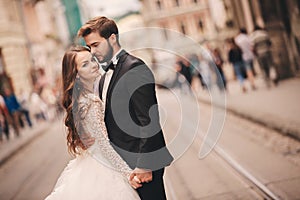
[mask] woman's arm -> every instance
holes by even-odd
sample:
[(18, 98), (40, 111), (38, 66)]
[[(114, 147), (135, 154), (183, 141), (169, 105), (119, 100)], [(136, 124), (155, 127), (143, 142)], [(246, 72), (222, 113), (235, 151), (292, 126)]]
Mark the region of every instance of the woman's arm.
[(89, 99), (89, 101), (84, 103), (80, 104), (81, 109), (85, 112), (82, 118), (83, 132), (88, 133), (91, 137), (95, 139), (95, 143), (87, 149), (92, 155), (95, 158), (99, 161), (113, 168), (118, 171), (124, 176), (128, 179), (132, 170), (131, 170), (127, 164), (114, 149), (110, 143), (107, 135), (107, 131), (105, 126), (104, 119), (103, 106), (101, 101), (98, 97), (93, 99)]

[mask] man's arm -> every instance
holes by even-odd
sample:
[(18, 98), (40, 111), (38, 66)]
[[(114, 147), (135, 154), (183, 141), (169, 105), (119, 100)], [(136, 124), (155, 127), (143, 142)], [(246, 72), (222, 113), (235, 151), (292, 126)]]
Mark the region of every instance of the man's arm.
[(130, 103), (133, 112), (135, 116), (135, 122), (140, 128), (139, 133), (140, 141), (138, 153), (141, 155), (138, 158), (136, 167), (130, 176), (130, 180), (138, 179), (140, 183), (152, 181), (152, 169), (151, 165), (154, 161), (149, 159), (149, 155), (147, 158), (147, 153), (152, 152), (161, 148), (165, 146), (159, 121), (159, 116), (158, 112), (157, 101), (155, 91), (155, 84), (154, 77), (151, 71), (144, 63), (140, 62), (138, 65), (131, 69), (128, 73), (128, 79), (127, 85), (135, 85), (137, 88), (132, 95), (130, 99)]
[(140, 62), (139, 65), (130, 70), (127, 75), (126, 82), (127, 87), (134, 87), (129, 89), (130, 92), (133, 88), (137, 88), (133, 93), (130, 98), (130, 108), (133, 120), (139, 127), (139, 135), (135, 136), (140, 138), (139, 151), (137, 152), (141, 153), (138, 159), (137, 167), (141, 168), (152, 169), (147, 166), (152, 163), (151, 161), (142, 159), (147, 159), (143, 153), (147, 153), (155, 151), (165, 146), (165, 144), (161, 129), (159, 118), (158, 108), (156, 96), (155, 91), (155, 84), (154, 77), (151, 71), (144, 63)]

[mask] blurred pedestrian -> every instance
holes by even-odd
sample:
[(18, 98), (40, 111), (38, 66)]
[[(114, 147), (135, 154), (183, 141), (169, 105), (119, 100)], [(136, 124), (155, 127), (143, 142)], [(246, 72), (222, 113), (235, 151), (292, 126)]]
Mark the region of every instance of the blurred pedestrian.
[(181, 72), (185, 77), (188, 83), (189, 83), (189, 87), (191, 85), (192, 77), (192, 71), (191, 62), (186, 58), (184, 59), (182, 59), (181, 65), (182, 69), (181, 67)]
[(276, 86), (278, 82), (278, 74), (276, 71), (273, 61), (271, 49), (272, 43), (267, 31), (256, 25), (254, 31), (250, 36), (254, 46), (254, 52), (259, 63), (260, 67), (264, 73), (264, 77), (267, 87), (271, 87), (270, 71), (272, 66), (274, 67), (273, 69), (273, 73), (275, 73), (274, 82)]
[(191, 85), (192, 75), (190, 69), (190, 62), (185, 59), (178, 57), (175, 64), (175, 68), (177, 72), (177, 80), (179, 84), (180, 90), (185, 93), (190, 93), (191, 91)]
[(202, 89), (206, 89), (206, 88), (203, 78), (201, 74), (200, 63), (200, 61), (198, 57), (200, 57), (196, 54), (191, 56), (191, 62), (193, 67), (192, 74), (192, 85), (196, 85), (194, 84), (195, 80), (199, 79), (200, 83), (202, 87)]
[(209, 91), (211, 89), (212, 85), (211, 69), (210, 66), (207, 56), (203, 54), (199, 54), (198, 57), (199, 61), (198, 70), (200, 72), (199, 74), (199, 78), (203, 89)]
[(240, 33), (235, 37), (235, 41), (237, 45), (241, 48), (242, 52), (242, 57), (244, 62), (244, 66), (246, 70), (247, 76), (247, 78), (249, 81), (253, 90), (257, 89), (256, 88), (254, 81), (254, 71), (253, 62), (254, 58), (253, 47), (251, 39), (247, 34), (247, 30), (245, 28), (241, 28), (240, 31)]
[(37, 81), (35, 85), (35, 89), (38, 89), (39, 94), (43, 89), (45, 87), (49, 84), (49, 81), (46, 75), (45, 70), (46, 69), (40, 68), (39, 68), (37, 72), (38, 72)]
[(11, 117), (12, 117), (11, 123), (14, 129), (16, 136), (20, 136), (19, 130), (20, 126), (20, 120), (19, 122), (20, 115), (19, 108), (20, 110), (20, 105), (15, 95), (9, 88), (5, 88), (4, 91), (4, 98), (5, 104)]
[(212, 55), (214, 62), (216, 66), (216, 69), (215, 69), (217, 76), (217, 85), (220, 91), (223, 91), (227, 89), (226, 86), (226, 78), (223, 71), (223, 65), (224, 61), (223, 60), (219, 49), (217, 48), (215, 48), (212, 53)]
[[(5, 123), (5, 116), (4, 111), (0, 102), (0, 140), (2, 143), (3, 138), (2, 135), (4, 131)], [(1, 99), (2, 97), (2, 96), (0, 97)]]
[(194, 88), (194, 84), (195, 86), (194, 82), (197, 78), (198, 80), (198, 75), (199, 73), (197, 69), (197, 68), (199, 64), (199, 62), (197, 54), (190, 54), (188, 57), (189, 61), (191, 65), (190, 64), (191, 80), (191, 87)]
[(35, 118), (36, 121), (45, 120), (43, 121), (47, 120), (46, 112), (47, 108), (47, 106), (45, 102), (44, 102), (36, 91), (33, 91), (30, 97), (30, 109), (32, 113)]
[[(7, 140), (9, 140), (9, 123), (8, 123), (11, 118), (8, 111), (7, 107), (6, 107), (4, 99), (2, 95), (0, 95), (0, 106), (1, 114), (3, 118), (2, 119), (2, 125), (1, 130), (2, 128), (2, 133), (4, 132), (5, 135)], [(1, 139), (3, 139), (2, 137), (1, 135)]]
[(20, 108), (19, 110), (21, 114), (20, 118), (21, 117), (23, 116), (21, 115), (25, 115), (26, 120), (29, 127), (32, 127), (32, 124), (30, 116), (29, 105), (28, 98), (29, 100), (29, 95), (22, 90), (21, 89), (21, 94), (19, 96)]
[(244, 83), (245, 79), (243, 75), (243, 71), (245, 70), (242, 55), (242, 51), (238, 45), (235, 42), (234, 38), (231, 38), (226, 41), (229, 46), (228, 59), (230, 63), (232, 63), (234, 70), (236, 76), (240, 84), (242, 91), (245, 92), (247, 91), (245, 86)]
[(55, 119), (56, 111), (55, 113), (56, 105), (56, 98), (52, 87), (48, 86), (45, 86), (42, 90), (39, 96), (40, 96), (44, 103), (46, 104), (47, 108), (46, 113), (47, 119), (51, 120)]

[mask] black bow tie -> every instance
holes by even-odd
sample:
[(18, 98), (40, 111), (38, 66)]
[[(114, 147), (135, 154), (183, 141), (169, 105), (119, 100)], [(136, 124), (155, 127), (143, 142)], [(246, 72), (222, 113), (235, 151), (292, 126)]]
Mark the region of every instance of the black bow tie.
[[(110, 69), (115, 70), (115, 66), (111, 60), (107, 65), (103, 66), (102, 67), (105, 72), (106, 72)], [(127, 52), (125, 50), (121, 50), (121, 52), (115, 57), (118, 59)]]
[(108, 64), (102, 67), (105, 72), (107, 72), (109, 69), (114, 70), (115, 70), (115, 67), (112, 61), (111, 60)]

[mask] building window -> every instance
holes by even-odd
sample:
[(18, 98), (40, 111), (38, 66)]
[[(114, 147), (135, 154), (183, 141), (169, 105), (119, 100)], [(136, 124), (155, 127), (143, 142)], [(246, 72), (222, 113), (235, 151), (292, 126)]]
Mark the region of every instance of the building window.
[(161, 1), (159, 0), (157, 0), (156, 3), (157, 8), (160, 10), (162, 9)]
[(12, 22), (16, 22), (19, 18), (18, 15), (19, 15), (18, 11), (18, 7), (17, 7), (19, 3), (18, 1), (11, 1), (10, 3), (6, 4), (7, 8), (6, 9), (8, 10), (7, 15), (7, 19)]
[(181, 31), (185, 36), (186, 32), (185, 27), (183, 23), (181, 23), (180, 29), (181, 27)]
[(179, 0), (175, 0), (175, 4), (178, 8), (180, 5), (180, 4)]
[(199, 19), (198, 26), (203, 33), (203, 31), (204, 27), (203, 22), (204, 21), (200, 20)]

